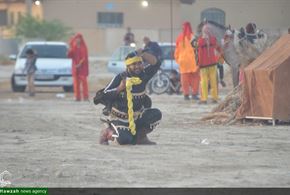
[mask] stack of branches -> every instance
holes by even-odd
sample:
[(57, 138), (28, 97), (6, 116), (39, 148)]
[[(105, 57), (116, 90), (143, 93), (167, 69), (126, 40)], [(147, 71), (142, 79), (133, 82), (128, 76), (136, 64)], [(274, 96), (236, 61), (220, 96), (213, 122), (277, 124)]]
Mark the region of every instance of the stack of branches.
[[(242, 88), (241, 84), (240, 84), (232, 90), (220, 104), (216, 107), (207, 115), (202, 118), (201, 121), (207, 121), (211, 123), (212, 124), (218, 124), (229, 125), (234, 124), (239, 121), (236, 117), (236, 113), (241, 104), (243, 91)], [(237, 51), (238, 56), (239, 54), (239, 59), (241, 63), (240, 68), (240, 69), (244, 69), (246, 67), (260, 55), (265, 48), (260, 51), (253, 45), (248, 42), (246, 42), (241, 45), (239, 45), (240, 47)]]
[[(201, 121), (207, 121), (211, 123), (212, 124), (217, 124), (230, 125), (234, 124), (240, 120), (236, 118), (236, 113), (241, 104), (243, 92), (242, 87), (242, 85), (240, 84), (232, 90), (220, 104), (216, 107), (207, 115), (201, 118)], [(265, 49), (264, 47), (260, 52), (254, 45), (250, 44), (246, 42), (241, 45), (241, 46), (239, 50), (237, 50), (237, 54), (239, 55), (240, 63), (241, 61), (240, 69), (244, 69), (246, 67), (260, 55)]]
[[(233, 41), (234, 41), (234, 49), (225, 51), (233, 58), (238, 58), (233, 61), (237, 61), (240, 63), (234, 63), (230, 66), (234, 66), (239, 64), (239, 69), (243, 69), (249, 65), (253, 61), (262, 53), (264, 52), (266, 48), (270, 47), (281, 35), (281, 31), (267, 31), (263, 30), (262, 34), (263, 34), (262, 38), (257, 38), (255, 43), (251, 43), (245, 39), (240, 39), (236, 37)], [(239, 121), (236, 117), (236, 113), (241, 104), (243, 92), (241, 85), (236, 86), (220, 104), (216, 107), (207, 115), (202, 118), (201, 117), (201, 121), (207, 121), (213, 124), (218, 124), (229, 125), (234, 124)], [(236, 55), (233, 55), (234, 50), (236, 53)], [(213, 29), (218, 29), (217, 27), (215, 28)]]
[(202, 118), (201, 117), (201, 121), (207, 121), (211, 123), (212, 124), (217, 124), (230, 125), (235, 123), (239, 120), (237, 119), (236, 118), (236, 113), (241, 104), (242, 96), (242, 87), (243, 86), (239, 85), (233, 89), (220, 104), (215, 107), (210, 113)]

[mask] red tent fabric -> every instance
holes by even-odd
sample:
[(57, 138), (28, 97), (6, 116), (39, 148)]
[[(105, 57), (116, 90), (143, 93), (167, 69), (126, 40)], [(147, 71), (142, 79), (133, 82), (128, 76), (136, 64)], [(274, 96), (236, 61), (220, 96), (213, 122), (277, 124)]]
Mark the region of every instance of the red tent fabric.
[(242, 103), (237, 113), (237, 118), (245, 118), (246, 116), (261, 117), (268, 117), (274, 119), (284, 120), (286, 121), (290, 120), (290, 35), (288, 34), (281, 37), (269, 48), (264, 52), (255, 60), (244, 69), (244, 81)]

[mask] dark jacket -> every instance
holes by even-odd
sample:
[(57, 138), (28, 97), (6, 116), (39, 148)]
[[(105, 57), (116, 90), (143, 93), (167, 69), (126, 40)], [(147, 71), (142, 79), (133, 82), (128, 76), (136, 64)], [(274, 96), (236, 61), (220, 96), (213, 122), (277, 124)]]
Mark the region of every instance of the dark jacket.
[(161, 60), (162, 58), (162, 51), (160, 47), (157, 42), (153, 42), (151, 41), (146, 45), (145, 45), (144, 49), (147, 50), (148, 50), (148, 52), (154, 55), (157, 59)]
[[(125, 90), (118, 94), (117, 92), (117, 88), (123, 79), (127, 78), (132, 76), (126, 71), (115, 76), (111, 82), (106, 87), (103, 92), (103, 98), (111, 102), (112, 102), (112, 107), (116, 109), (121, 112), (127, 113), (128, 111), (127, 100), (127, 95), (126, 90)], [(159, 60), (156, 65), (150, 65), (145, 68), (143, 72), (142, 72), (137, 76), (142, 80), (142, 84), (132, 86), (133, 104), (133, 108), (134, 112), (136, 111), (140, 111), (144, 106), (145, 102), (147, 101), (146, 96), (145, 89), (146, 91), (146, 85), (148, 82), (154, 75), (158, 70), (159, 69), (161, 64)]]
[(27, 58), (25, 64), (25, 69), (23, 70), (27, 71), (27, 74), (32, 74), (37, 70), (36, 63), (37, 58), (36, 55), (32, 56), (31, 58)]

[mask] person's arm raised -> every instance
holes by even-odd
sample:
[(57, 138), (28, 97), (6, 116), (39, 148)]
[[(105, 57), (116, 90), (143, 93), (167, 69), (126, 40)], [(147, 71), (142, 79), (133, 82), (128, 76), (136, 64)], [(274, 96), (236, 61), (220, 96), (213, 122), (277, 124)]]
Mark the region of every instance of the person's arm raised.
[(156, 57), (152, 54), (151, 54), (148, 52), (141, 50), (143, 49), (138, 49), (137, 51), (137, 55), (142, 57), (143, 61), (144, 61), (152, 65), (156, 65), (158, 61)]

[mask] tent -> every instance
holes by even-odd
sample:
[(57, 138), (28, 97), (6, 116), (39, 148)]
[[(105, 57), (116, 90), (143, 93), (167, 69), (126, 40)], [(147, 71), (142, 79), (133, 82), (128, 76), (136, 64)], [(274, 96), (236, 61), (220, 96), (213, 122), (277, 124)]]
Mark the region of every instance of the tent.
[(244, 73), (243, 95), (242, 99), (242, 103), (237, 112), (237, 118), (266, 118), (277, 120), (290, 121), (290, 34), (287, 34), (280, 37), (271, 47), (267, 49), (257, 58), (245, 68)]

